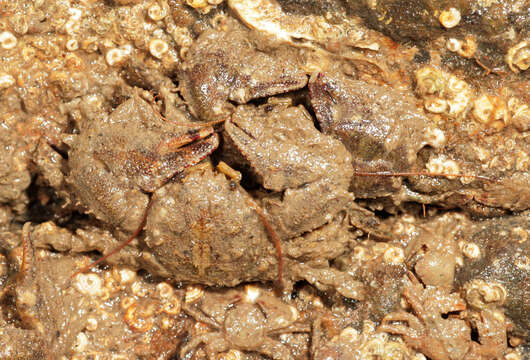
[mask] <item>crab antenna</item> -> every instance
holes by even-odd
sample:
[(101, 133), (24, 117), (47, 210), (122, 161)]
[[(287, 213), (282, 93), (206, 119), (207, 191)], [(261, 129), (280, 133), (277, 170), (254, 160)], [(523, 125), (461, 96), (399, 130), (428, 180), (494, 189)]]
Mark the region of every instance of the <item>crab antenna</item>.
[(354, 176), (374, 176), (372, 177), (379, 176), (391, 177), (408, 176), (419, 176), (442, 177), (456, 177), (463, 178), (467, 177), (477, 179), (493, 182), (494, 180), (490, 178), (483, 176), (479, 175), (459, 174), (438, 173), (422, 172), (424, 171), (416, 172), (391, 172), (387, 171), (373, 172), (366, 172), (354, 171)]
[(82, 268), (75, 272), (69, 279), (72, 279), (79, 274), (86, 272), (98, 264), (104, 261), (113, 255), (117, 253), (132, 242), (141, 232), (145, 226), (148, 213), (149, 209), (151, 205), (151, 199), (150, 199), (145, 210), (141, 220), (140, 224), (129, 238), (116, 247), (108, 253), (103, 256), (97, 260)]
[(270, 223), (267, 219), (264, 212), (252, 199), (248, 199), (247, 203), (248, 203), (259, 216), (265, 227), (268, 233), (273, 240), (275, 245), (278, 259), (278, 284), (281, 286), (283, 278), (283, 258), (280, 239), (278, 235)]

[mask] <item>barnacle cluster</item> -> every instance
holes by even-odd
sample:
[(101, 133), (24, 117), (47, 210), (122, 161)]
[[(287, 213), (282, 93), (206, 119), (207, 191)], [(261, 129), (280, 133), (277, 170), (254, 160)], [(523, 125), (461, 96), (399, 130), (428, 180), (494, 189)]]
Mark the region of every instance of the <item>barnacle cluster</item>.
[(424, 105), (426, 110), (432, 113), (439, 114), (443, 114), (451, 118), (463, 118), (469, 110), (469, 106), (473, 96), (473, 91), (469, 84), (452, 74), (443, 71), (431, 66), (427, 66), (419, 69), (416, 73), (417, 91), (424, 101)]
[(97, 311), (92, 313), (87, 317), (84, 329), (78, 334), (73, 350), (78, 355), (89, 354), (97, 347), (95, 342), (100, 341), (106, 330), (109, 317), (114, 318), (117, 322), (116, 314), (121, 314), (121, 320), (125, 326), (123, 331), (144, 335), (147, 342), (159, 333), (170, 331), (177, 326), (182, 305), (182, 292), (175, 290), (173, 286), (166, 282), (162, 282), (155, 284), (150, 284), (137, 275), (135, 271), (125, 267), (116, 267), (111, 270), (77, 275), (73, 280), (73, 289), (86, 297), (89, 303), (93, 303)]
[(507, 292), (506, 288), (501, 284), (497, 282), (491, 282), (479, 279), (474, 279), (464, 285), (465, 295), (466, 301), (472, 306), (478, 309), (482, 309), (489, 307), (502, 306), (506, 300)]
[(361, 332), (351, 327), (345, 327), (339, 334), (335, 336), (329, 341), (328, 346), (336, 344), (345, 347), (345, 352), (350, 352), (360, 359), (376, 359), (389, 360), (393, 359), (402, 360), (426, 360), (425, 356), (412, 350), (399, 338), (393, 337), (386, 333), (376, 331), (376, 323), (369, 320), (363, 322)]

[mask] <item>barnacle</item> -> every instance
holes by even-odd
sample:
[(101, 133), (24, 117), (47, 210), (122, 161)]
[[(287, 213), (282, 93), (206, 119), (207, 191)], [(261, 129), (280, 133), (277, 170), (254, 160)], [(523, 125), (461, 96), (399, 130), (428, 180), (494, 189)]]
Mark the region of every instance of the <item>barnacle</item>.
[(92, 273), (87, 274), (78, 274), (75, 279), (74, 285), (77, 290), (81, 293), (85, 295), (95, 296), (99, 296), (103, 295), (103, 281), (99, 275)]
[(156, 294), (158, 298), (163, 299), (169, 299), (174, 297), (174, 291), (172, 286), (166, 282), (162, 282), (156, 285)]
[(127, 308), (125, 312), (124, 319), (128, 326), (134, 331), (141, 332), (145, 332), (150, 330), (153, 326), (154, 322), (152, 316), (153, 312), (149, 306), (143, 306), (139, 307), (137, 303), (133, 303)]
[(432, 99), (426, 99), (424, 106), (427, 111), (438, 114), (443, 113), (448, 109), (448, 105), (446, 99), (434, 98)]
[(4, 89), (9, 87), (15, 84), (15, 78), (12, 76), (8, 74), (2, 73), (0, 73), (0, 89)]
[(445, 90), (446, 82), (445, 78), (444, 73), (430, 66), (426, 66), (418, 70), (416, 73), (417, 91), (422, 95), (443, 95)]
[(157, 3), (153, 3), (149, 5), (147, 12), (148, 15), (151, 20), (156, 21), (162, 20), (167, 14), (165, 10), (158, 4)]
[(419, 69), (416, 73), (417, 92), (424, 98), (424, 106), (426, 110), (433, 113), (442, 114), (452, 117), (457, 117), (465, 114), (468, 108), (468, 105), (473, 95), (471, 88), (466, 82), (453, 75), (430, 66), (426, 66)]
[(468, 58), (472, 58), (475, 53), (477, 49), (478, 45), (476, 39), (473, 35), (466, 35), (463, 42), (461, 42), (460, 50), (458, 48), (457, 53), (462, 56)]
[(509, 120), (507, 107), (505, 102), (500, 97), (484, 94), (474, 100), (472, 115), (477, 121), (500, 130), (508, 124)]
[(160, 39), (154, 39), (149, 42), (149, 51), (152, 56), (156, 58), (161, 59), (165, 53), (169, 50), (169, 48), (168, 44), (164, 41)]
[(167, 314), (170, 315), (177, 315), (180, 313), (181, 309), (181, 302), (179, 298), (175, 296), (173, 296), (169, 298), (165, 300), (165, 301), (162, 305), (162, 311)]
[(404, 252), (402, 248), (401, 247), (391, 246), (384, 253), (383, 258), (386, 263), (397, 264), (403, 263), (404, 261)]
[(0, 47), (7, 50), (10, 49), (14, 48), (17, 44), (17, 39), (11, 32), (7, 31), (4, 31), (0, 33)]
[(97, 319), (93, 316), (89, 316), (87, 320), (87, 325), (86, 323), (85, 329), (88, 331), (94, 331), (97, 329), (98, 323)]
[[(453, 160), (449, 159), (443, 155), (438, 156), (440, 157), (434, 157), (430, 159), (426, 165), (426, 167), (429, 171), (433, 173), (456, 174), (460, 174), (460, 168), (458, 164)], [(454, 179), (457, 177), (452, 176), (448, 176), (449, 179)]]
[(442, 25), (446, 28), (452, 28), (456, 26), (457, 26), (461, 19), (461, 15), (459, 10), (455, 8), (450, 8), (450, 9), (442, 11), (440, 15), (439, 16), (439, 20)]
[(72, 350), (75, 352), (79, 352), (77, 353), (83, 352), (87, 349), (89, 342), (87, 335), (83, 332), (79, 332), (77, 336)]
[(455, 38), (449, 38), (446, 43), (446, 47), (449, 51), (456, 52), (460, 50), (462, 46), (462, 41), (459, 40)]
[(524, 40), (509, 49), (506, 55), (505, 60), (511, 70), (516, 73), (526, 70), (530, 67), (530, 44), (528, 40)]
[(483, 309), (491, 305), (496, 306), (502, 306), (506, 300), (507, 294), (507, 290), (502, 284), (495, 282), (489, 282), (479, 279), (474, 279), (464, 285), (465, 297), (468, 303), (472, 306), (479, 309)]
[(227, 352), (217, 354), (216, 359), (219, 360), (239, 360), (243, 359), (243, 354), (241, 351), (234, 349), (232, 349)]
[(72, 38), (73, 39), (69, 39), (66, 43), (65, 46), (68, 51), (74, 51), (78, 50), (79, 46), (79, 44), (77, 40)]
[(139, 297), (143, 297), (147, 296), (148, 292), (148, 289), (139, 281), (135, 281), (131, 286), (131, 291), (135, 296)]
[(468, 258), (472, 259), (476, 259), (480, 258), (481, 254), (480, 248), (476, 244), (469, 242), (460, 241), (458, 244), (463, 254)]
[(203, 295), (204, 297), (204, 289), (200, 286), (197, 285), (193, 286), (191, 285), (186, 287), (185, 300), (186, 304), (191, 304), (197, 302)]
[(120, 48), (113, 48), (109, 50), (108, 50), (105, 56), (105, 59), (108, 65), (112, 66), (119, 65), (123, 64), (129, 56), (130, 53), (126, 49)]
[(507, 104), (509, 111), (511, 115), (511, 123), (520, 131), (525, 131), (530, 129), (530, 108), (527, 104), (523, 103), (518, 99), (513, 97), (508, 100)]

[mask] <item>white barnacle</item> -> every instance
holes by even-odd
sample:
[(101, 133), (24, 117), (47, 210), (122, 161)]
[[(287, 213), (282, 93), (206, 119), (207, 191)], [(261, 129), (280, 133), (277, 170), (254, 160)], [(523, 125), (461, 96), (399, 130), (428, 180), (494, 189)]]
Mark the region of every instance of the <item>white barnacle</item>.
[(509, 49), (506, 55), (505, 60), (511, 70), (516, 73), (526, 70), (530, 67), (530, 41), (524, 40), (515, 45)]
[[(434, 173), (443, 174), (458, 175), (460, 172), (460, 168), (457, 163), (453, 160), (449, 159), (448, 160), (446, 156), (442, 155), (438, 157), (431, 158), (426, 165), (428, 171)], [(450, 179), (455, 179), (455, 176), (446, 176)]]
[(87, 321), (85, 327), (87, 331), (94, 331), (97, 329), (98, 323), (97, 319), (93, 316), (89, 316), (87, 319)]
[(15, 78), (12, 76), (8, 74), (4, 73), (0, 73), (0, 89), (5, 89), (10, 87), (15, 84)]
[(4, 31), (0, 33), (0, 46), (4, 49), (8, 50), (14, 48), (17, 44), (17, 39), (11, 32), (7, 31)]
[(202, 287), (197, 285), (190, 285), (186, 287), (185, 300), (186, 304), (194, 303), (198, 301), (204, 294), (204, 291)]
[(438, 114), (443, 113), (447, 110), (448, 106), (447, 102), (445, 99), (437, 98), (430, 98), (425, 101), (424, 106), (427, 111)]
[(437, 128), (428, 128), (426, 132), (426, 138), (429, 144), (435, 148), (439, 148), (446, 144), (446, 137), (444, 133), (441, 129)]
[(446, 47), (449, 51), (453, 52), (457, 52), (461, 50), (462, 45), (462, 41), (455, 38), (449, 38), (446, 43)]
[(126, 268), (123, 268), (118, 271), (118, 279), (121, 285), (132, 283), (135, 279), (136, 281), (137, 276), (136, 272), (130, 269)]
[(172, 286), (166, 282), (162, 282), (156, 285), (156, 295), (161, 299), (168, 299), (174, 297), (174, 291)]
[(164, 41), (160, 39), (154, 39), (149, 42), (149, 51), (152, 56), (156, 58), (161, 59), (166, 52), (167, 52), (169, 48), (168, 44)]
[(131, 286), (131, 291), (134, 295), (139, 297), (143, 297), (147, 296), (148, 292), (148, 290), (143, 283), (139, 281), (135, 281)]
[(399, 247), (391, 246), (384, 253), (383, 258), (386, 263), (393, 264), (398, 264), (403, 263), (405, 258), (403, 249)]
[(106, 61), (108, 65), (113, 66), (122, 64), (126, 59), (127, 59), (128, 55), (123, 49), (117, 48), (112, 48), (106, 53), (105, 58)]
[(154, 21), (158, 21), (163, 19), (167, 15), (165, 10), (158, 4), (156, 3), (152, 3), (148, 8), (147, 13), (149, 18)]
[(74, 51), (78, 50), (79, 46), (79, 44), (77, 40), (75, 39), (69, 39), (66, 43), (66, 49), (69, 51)]
[(98, 275), (93, 273), (87, 274), (79, 274), (76, 276), (74, 285), (77, 290), (81, 293), (85, 295), (94, 296), (99, 296), (103, 295), (103, 280)]
[(84, 332), (80, 332), (77, 336), (74, 344), (73, 347), (74, 352), (80, 353), (85, 351), (87, 349), (89, 341), (87, 336)]
[(481, 253), (480, 248), (476, 244), (469, 242), (462, 242), (458, 244), (461, 246), (462, 253), (468, 258), (473, 259), (479, 259), (481, 255)]
[(457, 26), (461, 19), (461, 15), (459, 10), (455, 8), (451, 8), (449, 9), (441, 12), (439, 19), (440, 23), (446, 28), (452, 28), (456, 26)]

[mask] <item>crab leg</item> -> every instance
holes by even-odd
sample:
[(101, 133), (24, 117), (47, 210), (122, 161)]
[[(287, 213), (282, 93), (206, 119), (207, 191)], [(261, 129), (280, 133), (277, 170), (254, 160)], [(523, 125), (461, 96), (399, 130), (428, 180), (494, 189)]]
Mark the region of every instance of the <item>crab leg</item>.
[(174, 137), (162, 142), (158, 146), (158, 152), (163, 156), (178, 151), (186, 145), (190, 144), (196, 141), (201, 140), (213, 134), (214, 130), (211, 126), (207, 126), (196, 129), (191, 130), (180, 136)]
[(146, 223), (148, 213), (151, 206), (151, 200), (149, 200), (148, 204), (145, 210), (140, 224), (133, 234), (126, 240), (109, 252), (97, 260), (82, 268), (75, 272), (69, 279), (72, 279), (79, 274), (84, 273), (91, 269), (96, 265), (104, 261), (121, 250), (128, 245), (140, 234), (144, 227)]

